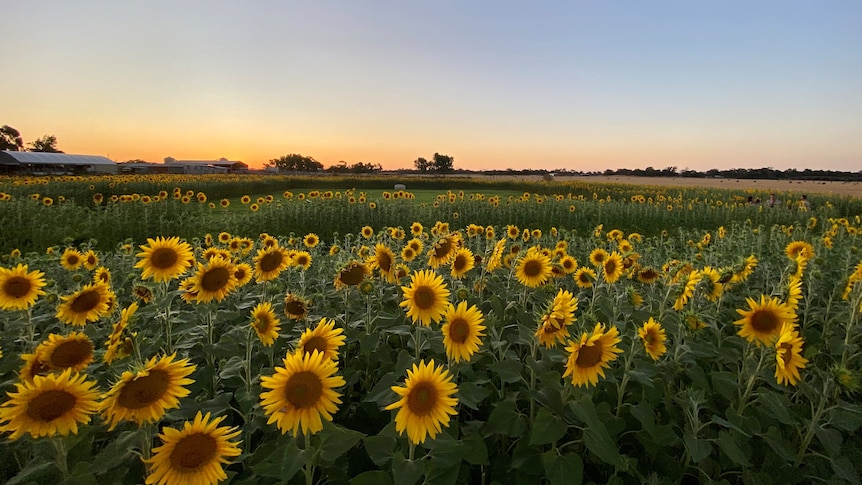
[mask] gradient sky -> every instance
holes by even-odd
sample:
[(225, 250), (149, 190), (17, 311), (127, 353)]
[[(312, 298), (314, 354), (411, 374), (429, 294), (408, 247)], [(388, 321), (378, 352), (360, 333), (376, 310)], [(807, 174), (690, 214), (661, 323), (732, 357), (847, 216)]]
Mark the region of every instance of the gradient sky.
[(862, 1), (670, 1), (656, 0), (551, 2), (453, 1), (418, 2), (392, 1), (331, 2), (309, 1), (29, 1), (5, 2), (0, 33), (0, 123), (20, 129), (27, 143), (45, 134), (54, 134), (65, 152), (105, 155), (115, 160), (212, 159), (223, 157), (256, 165), (292, 152), (314, 157), (327, 166), (339, 161), (380, 163), (387, 169), (412, 168), (414, 159), (438, 152), (454, 156), (456, 168), (482, 169), (531, 168), (590, 170), (678, 166), (693, 169), (760, 167), (862, 171)]

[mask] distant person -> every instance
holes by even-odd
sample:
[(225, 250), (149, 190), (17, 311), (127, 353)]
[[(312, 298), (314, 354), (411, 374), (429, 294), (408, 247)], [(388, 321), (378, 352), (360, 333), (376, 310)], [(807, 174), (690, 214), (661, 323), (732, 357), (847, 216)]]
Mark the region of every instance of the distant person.
[(808, 195), (803, 194), (800, 199), (799, 206), (800, 204), (800, 208), (802, 208), (806, 210), (810, 210), (811, 208), (810, 202), (808, 201), (807, 196)]
[(767, 206), (771, 208), (775, 207), (778, 202), (774, 193), (771, 193), (766, 203)]
[(758, 205), (758, 207), (761, 203), (761, 199), (760, 198), (756, 198), (754, 201), (754, 205)]
[(749, 205), (753, 205), (754, 203), (753, 196), (748, 196), (747, 199), (747, 204)]

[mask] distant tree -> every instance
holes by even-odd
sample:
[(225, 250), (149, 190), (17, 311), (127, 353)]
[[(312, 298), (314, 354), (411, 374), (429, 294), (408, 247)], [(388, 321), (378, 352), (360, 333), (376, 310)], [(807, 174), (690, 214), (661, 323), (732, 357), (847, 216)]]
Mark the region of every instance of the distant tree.
[(288, 154), (277, 159), (273, 159), (266, 163), (266, 166), (275, 167), (281, 170), (292, 171), (315, 172), (323, 170), (323, 164), (317, 161), (312, 157), (308, 157), (298, 154)]
[(146, 161), (141, 159), (131, 159), (123, 162), (118, 162), (119, 164), (123, 164), (142, 163), (150, 163)]
[(23, 151), (24, 147), (23, 140), (19, 131), (8, 125), (0, 126), (0, 150), (19, 151)]
[(428, 172), (431, 168), (431, 163), (423, 157), (419, 157), (414, 161), (414, 165), (417, 170), (421, 172)]
[(64, 153), (57, 149), (57, 140), (56, 136), (52, 135), (44, 135), (44, 136), (30, 143), (29, 151), (34, 152), (57, 153)]
[(431, 165), (432, 170), (438, 173), (444, 173), (452, 171), (454, 167), (454, 159), (453, 157), (437, 153), (435, 153)]

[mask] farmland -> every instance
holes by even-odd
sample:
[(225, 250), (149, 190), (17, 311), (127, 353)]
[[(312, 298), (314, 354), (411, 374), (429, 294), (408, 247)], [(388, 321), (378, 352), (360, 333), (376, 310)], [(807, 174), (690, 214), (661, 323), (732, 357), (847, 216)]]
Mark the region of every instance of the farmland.
[[(762, 483), (859, 482), (858, 463), (862, 457), (860, 392), (862, 285), (862, 255), (859, 251), (862, 205), (855, 190), (795, 183), (785, 189), (758, 182), (713, 181), (713, 185), (633, 185), (630, 180), (562, 177), (550, 182), (516, 179), (443, 178), (409, 179), (407, 191), (392, 188), (403, 180), (384, 178), (126, 176), (0, 179), (0, 346), (0, 382), (5, 395), (0, 411), (0, 480), (7, 483), (175, 483), (194, 478), (203, 483), (608, 483), (751, 482)], [(746, 204), (747, 195), (764, 199), (773, 190), (782, 202), (776, 209)], [(798, 205), (801, 192), (808, 194), (811, 208)]]

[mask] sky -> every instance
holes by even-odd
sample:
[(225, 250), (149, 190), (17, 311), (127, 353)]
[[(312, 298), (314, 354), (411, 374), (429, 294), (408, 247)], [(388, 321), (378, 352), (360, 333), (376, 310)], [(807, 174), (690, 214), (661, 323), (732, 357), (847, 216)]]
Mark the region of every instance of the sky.
[(149, 0), (144, 2), (31, 0), (4, 3), (0, 55), (0, 123), (16, 127), (27, 142), (52, 133), (64, 152), (106, 156), (114, 160), (219, 159), (242, 160), (254, 168), (290, 152), (310, 156), (327, 166), (341, 161), (379, 163), (386, 169), (411, 168), (418, 157), (431, 158), (436, 151), (454, 157), (455, 169), (496, 169), (601, 170), (673, 166), (695, 170), (747, 168), (862, 170), (862, 3), (857, 0), (589, 1), (550, 2), (466, 1), (201, 1)]

